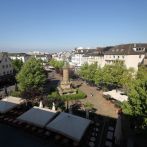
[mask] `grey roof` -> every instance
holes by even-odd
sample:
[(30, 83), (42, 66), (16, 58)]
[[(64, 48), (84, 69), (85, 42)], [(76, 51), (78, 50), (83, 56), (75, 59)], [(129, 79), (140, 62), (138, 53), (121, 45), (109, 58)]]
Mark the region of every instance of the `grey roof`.
[(84, 57), (95, 56), (103, 56), (105, 52), (106, 51), (111, 48), (109, 47), (104, 47), (106, 48), (98, 47), (95, 49), (89, 50), (84, 56)]
[(74, 53), (77, 54), (85, 54), (86, 53), (90, 50), (93, 50), (91, 49), (75, 49)]
[(10, 53), (7, 55), (12, 56), (31, 56), (25, 53)]
[[(145, 54), (145, 53), (147, 49), (147, 44), (143, 43), (145, 44), (141, 43), (143, 44), (128, 44), (118, 45), (111, 48), (107, 51), (104, 53), (107, 55), (132, 55)], [(132, 48), (135, 48), (140, 49), (136, 51)], [(141, 48), (145, 48), (145, 50), (141, 50)]]

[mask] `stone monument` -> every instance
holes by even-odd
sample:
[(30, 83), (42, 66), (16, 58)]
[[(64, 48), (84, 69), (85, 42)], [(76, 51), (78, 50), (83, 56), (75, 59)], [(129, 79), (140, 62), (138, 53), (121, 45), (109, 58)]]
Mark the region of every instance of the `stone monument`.
[(72, 89), (72, 84), (69, 79), (69, 67), (66, 61), (64, 61), (63, 71), (63, 75), (62, 82), (61, 80), (59, 87), (58, 85), (58, 90), (60, 95), (67, 94), (65, 95), (70, 94), (76, 94), (76, 92), (77, 90), (73, 88)]

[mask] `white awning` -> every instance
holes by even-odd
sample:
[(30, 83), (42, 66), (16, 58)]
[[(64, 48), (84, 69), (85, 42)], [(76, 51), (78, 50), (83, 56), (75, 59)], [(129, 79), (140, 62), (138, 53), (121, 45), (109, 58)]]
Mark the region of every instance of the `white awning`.
[(6, 97), (0, 101), (4, 101), (17, 104), (20, 104), (25, 102), (25, 99), (24, 99), (17, 97), (10, 96)]
[(24, 102), (25, 100), (24, 99), (10, 96), (8, 97), (3, 98), (5, 99), (0, 100), (0, 113), (5, 113), (16, 107), (20, 104)]
[(79, 142), (84, 134), (87, 128), (90, 124), (91, 121), (87, 119), (80, 117), (67, 113), (61, 112), (63, 113), (61, 113), (51, 122), (45, 127), (49, 130), (50, 130), (54, 131), (70, 138), (73, 140), (77, 141)]
[(111, 90), (113, 91), (103, 92), (103, 95), (108, 95), (113, 99), (115, 99), (121, 102), (126, 101), (128, 100), (128, 96), (124, 95), (122, 95), (122, 92), (118, 90), (117, 91), (115, 90)]
[(20, 116), (16, 119), (32, 124), (43, 128), (53, 117), (56, 117), (54, 116), (58, 113), (57, 112), (46, 108), (42, 108), (34, 106), (34, 107), (29, 110), (21, 115), (22, 116)]

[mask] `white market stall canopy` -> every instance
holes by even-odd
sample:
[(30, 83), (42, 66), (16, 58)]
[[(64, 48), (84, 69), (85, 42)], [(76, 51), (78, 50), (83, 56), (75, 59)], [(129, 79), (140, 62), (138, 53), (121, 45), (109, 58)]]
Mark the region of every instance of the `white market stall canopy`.
[(126, 101), (128, 100), (128, 96), (124, 95), (121, 95), (124, 93), (118, 90), (117, 91), (115, 90), (111, 90), (113, 91), (103, 92), (103, 95), (108, 95), (113, 99), (115, 99), (121, 102)]
[(5, 113), (16, 107), (20, 104), (24, 103), (26, 101), (24, 99), (10, 96), (8, 97), (6, 97), (0, 101), (0, 113)]
[(79, 142), (84, 134), (86, 130), (90, 124), (91, 121), (87, 119), (80, 117), (70, 114), (62, 112), (63, 113), (61, 113), (52, 121), (45, 127), (49, 130), (50, 130), (54, 131), (70, 138), (73, 140), (77, 141)]
[(57, 112), (46, 108), (42, 108), (34, 106), (34, 107), (29, 110), (21, 115), (21, 117), (20, 115), (17, 119), (28, 123), (31, 124), (38, 126), (43, 128), (43, 126), (44, 128), (46, 124), (50, 121), (56, 116)]

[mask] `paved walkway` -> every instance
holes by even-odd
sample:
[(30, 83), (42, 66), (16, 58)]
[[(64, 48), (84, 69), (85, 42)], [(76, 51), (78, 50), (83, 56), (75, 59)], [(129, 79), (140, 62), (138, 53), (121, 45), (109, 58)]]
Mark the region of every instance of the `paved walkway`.
[[(73, 81), (73, 83), (83, 83), (80, 87), (79, 86), (80, 90), (87, 94), (87, 98), (83, 100), (79, 100), (82, 101), (84, 103), (88, 101), (89, 102), (93, 104), (95, 109), (96, 109), (96, 113), (104, 116), (108, 116), (114, 118), (118, 117), (117, 116), (117, 108), (115, 108), (114, 104), (113, 104), (109, 101), (106, 100), (102, 95), (102, 91), (100, 91), (96, 90), (96, 87), (92, 87), (81, 81), (77, 80)], [(52, 77), (55, 79), (62, 80), (62, 79), (61, 75), (57, 74), (54, 72), (53, 74), (52, 72), (50, 77), (54, 76)], [(93, 96), (90, 95), (92, 92)]]
[[(96, 112), (98, 114), (104, 115), (105, 116), (109, 116), (115, 118), (117, 117), (116, 111), (117, 113), (117, 108), (115, 108), (114, 104), (113, 104), (109, 101), (106, 100), (102, 95), (102, 91), (100, 91), (96, 90), (96, 87), (92, 87), (84, 83), (83, 83), (81, 87), (80, 86), (80, 90), (84, 91), (83, 92), (87, 94), (87, 98), (81, 101), (83, 101), (83, 102), (87, 101), (93, 104), (95, 109), (97, 109)], [(91, 96), (91, 94), (92, 92), (93, 96)]]

